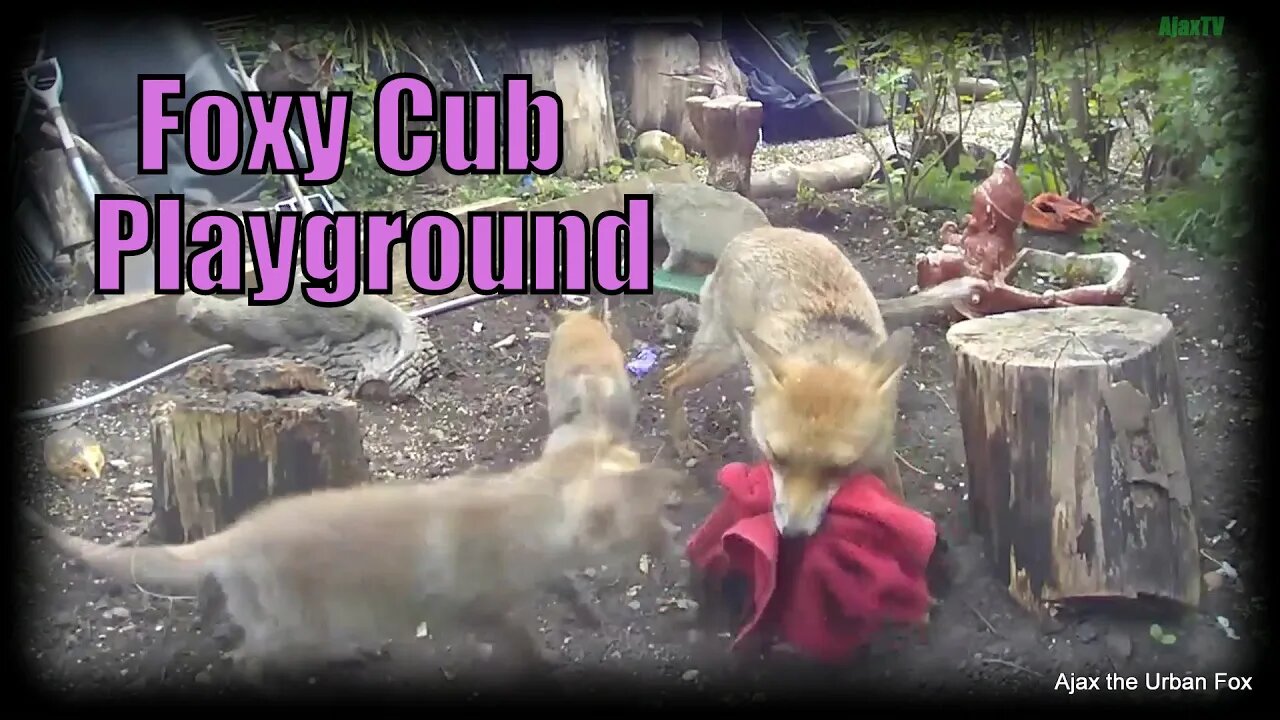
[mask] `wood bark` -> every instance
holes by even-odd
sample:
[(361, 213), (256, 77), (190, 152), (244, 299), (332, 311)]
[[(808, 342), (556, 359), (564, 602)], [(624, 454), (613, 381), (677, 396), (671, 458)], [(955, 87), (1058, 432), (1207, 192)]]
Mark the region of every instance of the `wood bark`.
[(747, 96), (748, 84), (745, 74), (741, 72), (733, 60), (723, 33), (723, 19), (721, 14), (708, 14), (701, 18), (702, 25), (698, 37), (700, 57), (700, 73), (716, 80), (715, 89), (709, 92), (712, 98), (722, 95), (734, 95)]
[(54, 237), (60, 251), (70, 250), (92, 242), (95, 234), (94, 212), (77, 182), (63, 150), (38, 150), (28, 159), (29, 186), (46, 217), (50, 219)]
[(1100, 598), (1155, 598), (1196, 607), (1200, 593), (1197, 523), (1189, 467), (1189, 429), (1172, 325), (1164, 316), (1131, 307), (1077, 307), (1004, 313), (953, 325), (947, 338), (957, 357), (956, 387), (969, 476), (970, 510), (988, 557), (1016, 600), (1031, 611), (1045, 613), (1049, 604)]
[(700, 62), (700, 50), (698, 42), (692, 35), (650, 26), (639, 26), (631, 31), (625, 64), (619, 75), (628, 104), (627, 118), (639, 133), (656, 129), (675, 135), (688, 150), (701, 151), (701, 142), (689, 118), (685, 103), (689, 96), (709, 94), (713, 85), (696, 77), (682, 77), (681, 74), (696, 72)]
[(531, 76), (534, 89), (552, 91), (563, 103), (562, 172), (569, 176), (579, 176), (589, 170), (601, 167), (619, 156), (618, 142), (609, 86), (607, 46), (603, 38), (547, 48), (537, 47), (522, 49), (519, 54), (521, 70)]
[(156, 481), (153, 486), (154, 514), (152, 532), (162, 542), (187, 543), (223, 530), (249, 510), (270, 499), (330, 487), (346, 487), (370, 480), (357, 403), (327, 395), (328, 383), (318, 368), (281, 359), (248, 359), (194, 366), (188, 373), (189, 387), (160, 399), (152, 406), (151, 435)]
[(865, 184), (873, 173), (875, 166), (870, 158), (858, 152), (801, 165), (783, 164), (754, 175), (750, 179), (750, 198), (795, 198), (801, 183), (812, 190), (825, 193), (848, 188), (858, 188)]
[(751, 187), (751, 165), (763, 118), (763, 104), (740, 95), (726, 95), (715, 99), (704, 96), (690, 97), (686, 102), (690, 119), (702, 142), (708, 166), (708, 184), (716, 188), (749, 196)]

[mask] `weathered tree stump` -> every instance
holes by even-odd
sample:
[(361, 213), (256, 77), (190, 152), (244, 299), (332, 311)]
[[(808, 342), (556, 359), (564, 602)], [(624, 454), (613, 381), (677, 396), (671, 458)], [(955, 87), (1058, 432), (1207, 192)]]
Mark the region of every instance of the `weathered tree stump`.
[(45, 215), (52, 223), (54, 237), (58, 245), (57, 251), (71, 250), (92, 243), (95, 235), (94, 211), (76, 180), (68, 164), (65, 153), (60, 150), (41, 150), (32, 154), (27, 163), (29, 186)]
[(569, 176), (578, 176), (592, 169), (600, 168), (618, 156), (618, 141), (609, 88), (607, 45), (602, 38), (550, 47), (530, 47), (519, 50), (521, 71), (530, 75), (534, 89), (554, 92), (563, 103), (562, 172)]
[(750, 192), (752, 156), (758, 142), (763, 116), (763, 104), (740, 95), (725, 95), (715, 99), (704, 96), (689, 97), (686, 102), (690, 121), (701, 139), (708, 166), (708, 183), (714, 187), (748, 196)]
[(673, 32), (665, 28), (641, 25), (631, 32), (627, 51), (618, 74), (624, 95), (627, 99), (627, 118), (638, 131), (661, 130), (674, 136), (689, 150), (701, 150), (701, 141), (688, 117), (685, 101), (689, 96), (709, 93), (713, 83), (699, 82), (697, 77), (687, 78), (678, 74), (697, 70), (700, 60), (699, 42), (689, 33)]
[(369, 480), (368, 462), (364, 454), (358, 404), (326, 395), (329, 385), (318, 368), (280, 359), (243, 359), (195, 365), (188, 372), (189, 388), (159, 399), (152, 406), (151, 435), (156, 481), (153, 486), (154, 515), (151, 533), (163, 542), (188, 542), (218, 532), (264, 500), (325, 488), (355, 485)]
[(956, 385), (969, 477), (969, 505), (976, 528), (984, 538), (986, 553), (1018, 602), (1034, 612), (1044, 612), (1049, 604), (1100, 598), (1157, 599), (1198, 606), (1200, 591), (1197, 524), (1188, 466), (1189, 428), (1172, 324), (1163, 315), (1126, 307), (1072, 307), (1015, 312), (960, 322), (946, 336), (957, 357)]

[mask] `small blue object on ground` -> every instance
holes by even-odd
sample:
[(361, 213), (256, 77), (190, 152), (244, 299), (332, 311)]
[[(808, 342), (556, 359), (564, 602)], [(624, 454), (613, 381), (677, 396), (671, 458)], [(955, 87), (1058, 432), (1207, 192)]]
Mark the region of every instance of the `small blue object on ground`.
[(651, 345), (645, 344), (641, 348), (631, 360), (626, 363), (625, 367), (631, 374), (637, 378), (641, 378), (648, 374), (655, 368), (660, 357), (659, 351)]

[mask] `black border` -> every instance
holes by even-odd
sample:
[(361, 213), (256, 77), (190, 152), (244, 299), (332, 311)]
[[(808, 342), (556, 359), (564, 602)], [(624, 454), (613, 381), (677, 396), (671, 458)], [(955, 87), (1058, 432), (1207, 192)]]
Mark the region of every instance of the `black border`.
[[(836, 713), (857, 713), (885, 702), (885, 707), (936, 703), (951, 707), (997, 703), (1007, 706), (1012, 699), (1025, 704), (1047, 699), (1049, 705), (1160, 703), (1165, 698), (1144, 694), (1100, 694), (1067, 698), (1047, 687), (1031, 690), (1026, 687), (995, 686), (923, 690), (922, 684), (905, 678), (897, 686), (849, 686), (829, 681), (794, 687), (701, 686), (697, 691), (676, 679), (669, 683), (638, 682), (624, 672), (598, 671), (585, 676), (574, 674), (566, 684), (551, 687), (545, 683), (489, 688), (469, 688), (426, 682), (408, 697), (395, 691), (331, 688), (329, 693), (311, 686), (292, 699), (286, 694), (266, 699), (238, 689), (219, 695), (174, 691), (132, 696), (122, 693), (65, 697), (33, 683), (18, 643), (17, 628), (21, 627), (19, 597), (8, 595), (8, 616), (18, 621), (4, 624), (9, 647), (14, 651), (7, 672), (13, 688), (49, 703), (163, 703), (173, 699), (189, 710), (195, 698), (206, 704), (267, 703), (293, 700), (302, 705), (320, 702), (333, 707), (346, 704), (400, 706), (432, 704), (475, 707), (513, 702), (528, 706), (542, 703), (598, 705), (626, 704), (638, 708), (671, 705), (747, 704), (803, 708), (810, 706), (830, 707)], [(1188, 16), (1211, 11), (1228, 13), (1227, 32), (1248, 42), (1253, 53), (1266, 47), (1263, 34), (1271, 25), (1246, 13), (1231, 13), (1219, 4), (1202, 8), (1177, 8), (1154, 4), (1147, 10), (1133, 9), (1118, 17), (1108, 5), (1101, 14), (1073, 4), (1072, 16), (1109, 14), (1120, 22), (1183, 11)], [(530, 8), (527, 16), (515, 7), (492, 18), (522, 28), (526, 34), (564, 37), (600, 24), (592, 12), (559, 14), (550, 7)], [(1267, 318), (1261, 316), (1275, 303), (1266, 268), (1274, 267), (1276, 240), (1260, 227), (1239, 266), (1254, 276), (1256, 327), (1263, 328)], [(1242, 696), (1223, 695), (1209, 700), (1189, 695), (1170, 698), (1181, 708), (1201, 703), (1253, 702), (1258, 695), (1268, 692), (1274, 674), (1266, 669), (1269, 621), (1264, 617), (1256, 633), (1241, 640), (1242, 656), (1251, 641), (1258, 663), (1252, 673), (1259, 688)], [(1267, 373), (1255, 378), (1266, 414), (1256, 424), (1255, 444), (1272, 422), (1275, 383)], [(12, 408), (23, 373), (33, 370), (32, 360), (20, 351), (11, 376), (0, 384), (0, 393)], [(1262, 94), (1271, 91), (1269, 87), (1259, 88), (1260, 116), (1259, 133), (1274, 150), (1272, 115)], [(1, 310), (16, 325), (16, 278), (10, 280), (7, 305)], [(1256, 447), (1259, 474), (1270, 468), (1268, 446)], [(1265, 545), (1271, 531), (1267, 522), (1254, 522), (1256, 541)], [(60, 5), (58, 13), (95, 14), (93, 5), (75, 9)], [(1257, 187), (1257, 207), (1266, 209), (1270, 188)], [(1269, 509), (1275, 501), (1271, 484), (1262, 483)], [(11, 43), (11, 78), (20, 59), (12, 56), (22, 45)], [(10, 510), (18, 506), (16, 483), (11, 482)], [(819, 4), (813, 9), (841, 13), (847, 9)], [(1255, 556), (1269, 559), (1268, 547), (1254, 547)], [(1261, 589), (1269, 578), (1251, 578), (1250, 586)], [(958, 9), (940, 6), (936, 12), (939, 17)], [(35, 29), (40, 21), (29, 17), (24, 26)], [(157, 5), (156, 10), (172, 14), (177, 8)], [(16, 109), (12, 105), (5, 122), (12, 122)], [(16, 517), (9, 515), (11, 532), (16, 529)], [(218, 16), (239, 14), (228, 8)], [(271, 10), (260, 6), (251, 10), (261, 13)], [(1265, 68), (1259, 52), (1256, 67)], [(4, 438), (15, 439), (17, 427)], [(1269, 183), (1275, 173), (1262, 173)], [(1255, 373), (1262, 367), (1259, 362), (1250, 369)], [(638, 8), (627, 15), (644, 15)], [(17, 562), (16, 553), (10, 552), (9, 560)], [(13, 178), (6, 174), (6, 190)], [(335, 8), (335, 12), (351, 12), (346, 8)]]

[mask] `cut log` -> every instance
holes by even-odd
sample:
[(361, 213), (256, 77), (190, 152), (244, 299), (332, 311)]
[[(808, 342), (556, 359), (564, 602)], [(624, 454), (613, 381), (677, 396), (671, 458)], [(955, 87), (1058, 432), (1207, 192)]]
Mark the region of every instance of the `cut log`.
[(611, 101), (608, 72), (608, 54), (606, 42), (603, 38), (546, 48), (536, 47), (520, 49), (519, 58), (522, 72), (530, 74), (534, 89), (552, 91), (563, 103), (562, 172), (569, 176), (579, 176), (588, 171), (604, 166), (619, 155), (617, 134)]
[(195, 366), (187, 373), (193, 387), (159, 399), (152, 406), (151, 435), (155, 473), (152, 535), (170, 543), (189, 542), (220, 531), (254, 507), (269, 499), (330, 487), (346, 487), (370, 480), (357, 403), (304, 390), (327, 386), (318, 368), (278, 359), (231, 360), (224, 369)]
[(838, 190), (861, 187), (871, 176), (875, 166), (871, 159), (857, 152), (797, 166), (790, 164), (779, 165), (752, 176), (749, 196), (757, 198), (795, 198), (800, 183), (817, 192), (830, 192)]
[(747, 196), (751, 188), (751, 167), (753, 153), (758, 142), (763, 116), (763, 104), (739, 95), (725, 95), (713, 100), (705, 96), (690, 97), (686, 102), (690, 119), (701, 140), (708, 167), (708, 185)]
[(1009, 313), (960, 322), (946, 336), (957, 357), (956, 387), (969, 477), (970, 512), (998, 575), (1021, 605), (1042, 615), (1050, 605), (1108, 598), (1161, 600), (1196, 607), (1199, 601), (1201, 576), (1193, 492), (1188, 465), (1189, 431), (1173, 326), (1163, 315), (1126, 307), (1070, 307)]
[(697, 70), (700, 60), (700, 46), (692, 35), (650, 26), (639, 26), (632, 31), (628, 41), (628, 50), (619, 75), (624, 95), (627, 99), (627, 118), (638, 131), (662, 130), (674, 136), (689, 150), (701, 150), (700, 138), (689, 119), (685, 101), (691, 96), (709, 94), (714, 84), (680, 76)]
[(31, 189), (45, 216), (51, 220), (58, 251), (68, 251), (91, 243), (95, 235), (94, 213), (69, 166), (65, 153), (60, 150), (40, 150), (31, 155), (27, 165)]

